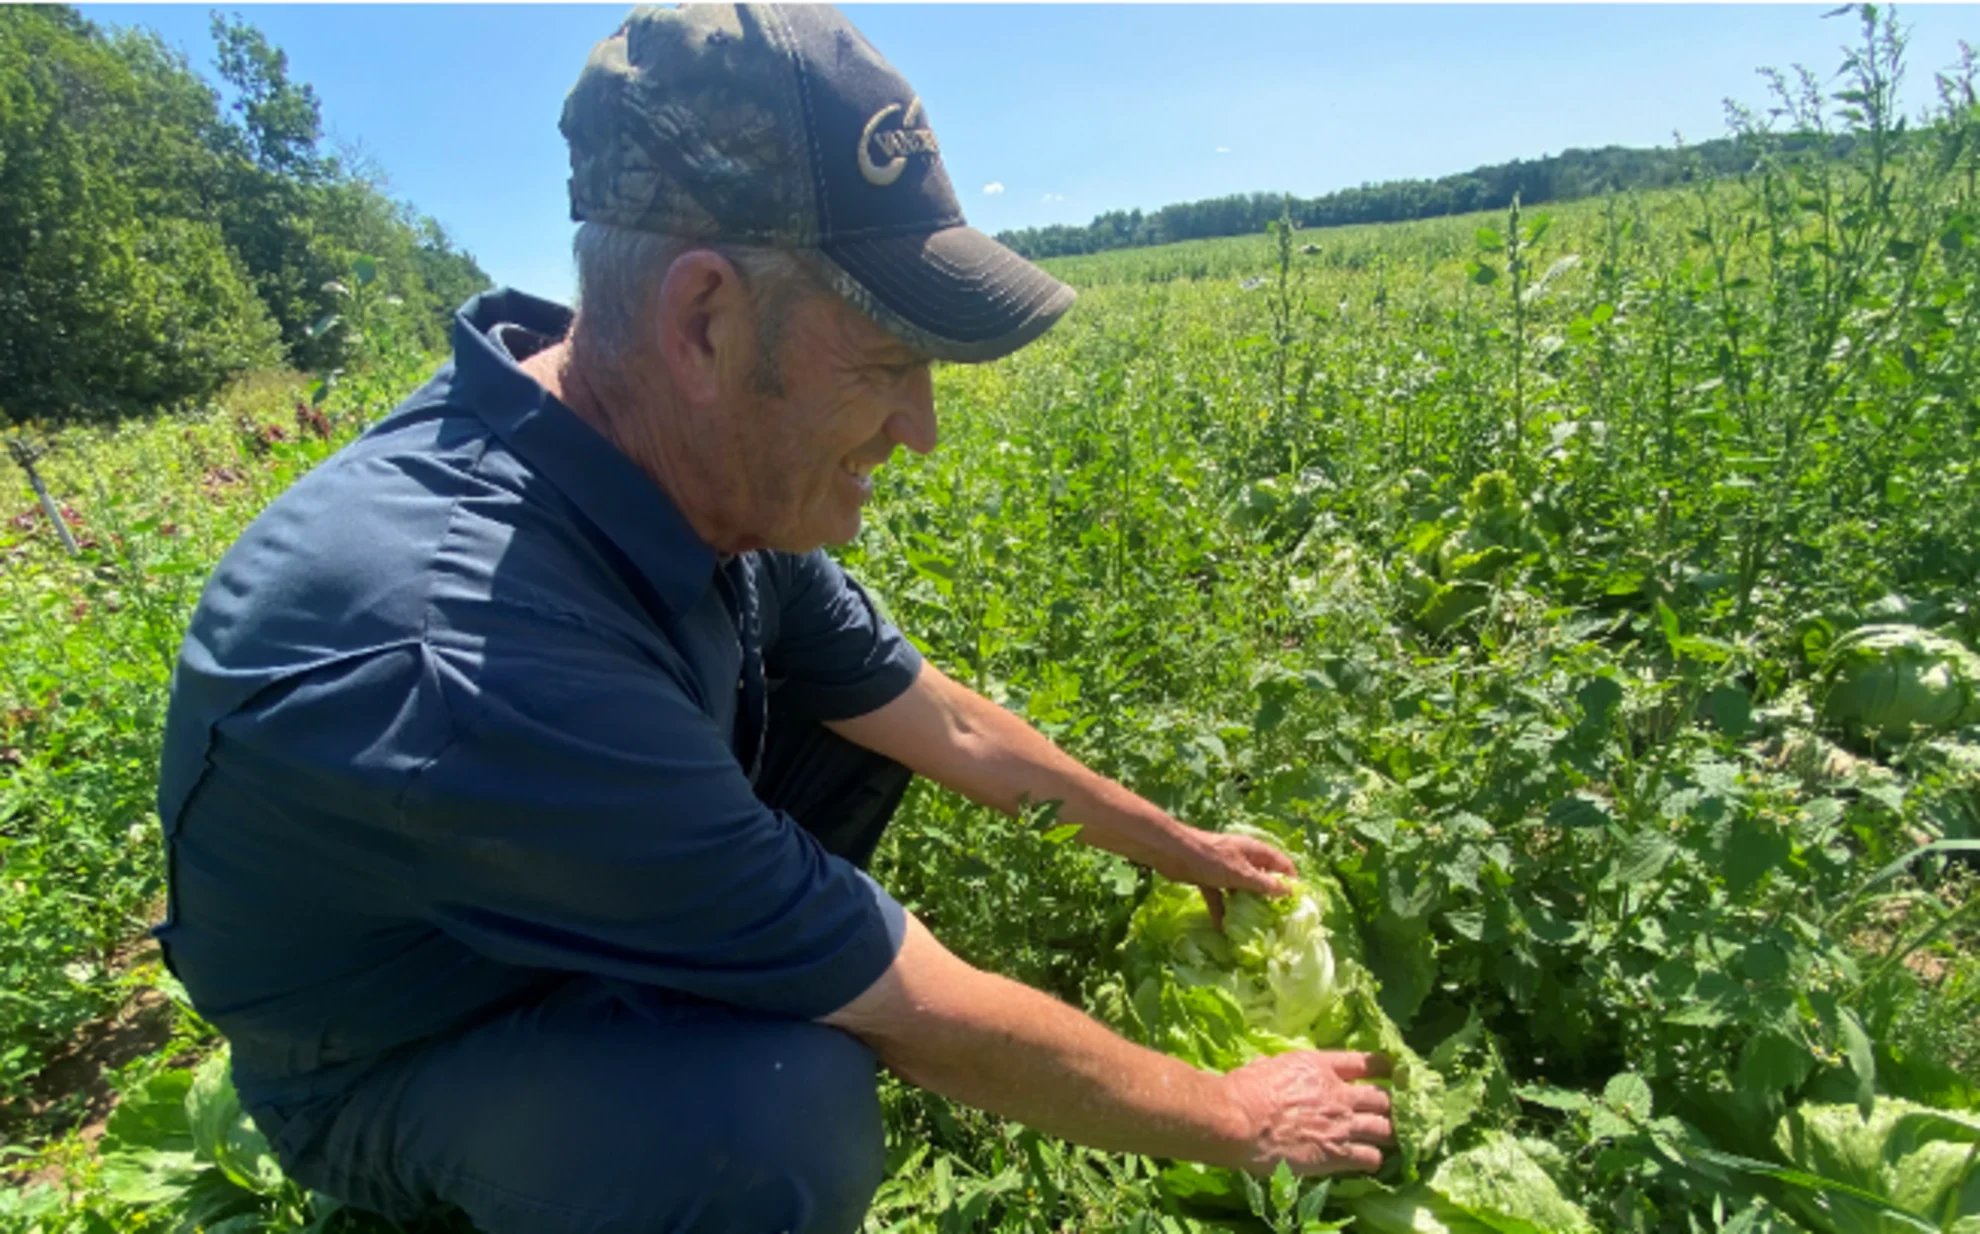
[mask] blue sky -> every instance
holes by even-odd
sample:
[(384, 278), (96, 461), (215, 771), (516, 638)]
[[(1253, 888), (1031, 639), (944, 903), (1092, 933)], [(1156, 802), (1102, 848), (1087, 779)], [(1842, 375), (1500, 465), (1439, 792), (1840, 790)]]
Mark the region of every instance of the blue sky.
[[(845, 11), (920, 92), (970, 222), (985, 230), (1087, 220), (1099, 212), (1254, 190), (1313, 194), (1388, 178), (1433, 176), (1577, 146), (1660, 145), (1723, 135), (1725, 98), (1763, 103), (1759, 66), (1802, 64), (1830, 76), (1856, 18), (1821, 19), (1828, 6), (1770, 5), (887, 5), (845, 5)], [(289, 54), (292, 76), (316, 86), (330, 136), (371, 160), (395, 194), (438, 218), (496, 281), (560, 298), (571, 291), (565, 149), (555, 126), (562, 101), (592, 44), (615, 28), (625, 5), (250, 5), (239, 10)], [(1980, 47), (1980, 4), (1901, 7), (1912, 40), (1906, 104), (1915, 113), (1932, 100), (1931, 74), (1956, 59), (1960, 38)], [(150, 26), (212, 77), (206, 6), (81, 5), (98, 23)]]

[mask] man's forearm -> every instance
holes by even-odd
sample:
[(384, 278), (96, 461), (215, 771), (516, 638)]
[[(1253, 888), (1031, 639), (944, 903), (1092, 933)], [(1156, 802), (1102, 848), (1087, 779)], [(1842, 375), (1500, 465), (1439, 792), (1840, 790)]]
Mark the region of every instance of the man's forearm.
[(829, 725), (849, 739), (897, 760), (916, 772), (990, 808), (1014, 815), (1025, 802), (1061, 801), (1060, 819), (1081, 826), (1083, 841), (1147, 865), (1191, 843), (1192, 831), (1149, 802), (1116, 783), (1091, 772), (1018, 717), (924, 664), (916, 682), (905, 695), (872, 714)]
[(1042, 1132), (1095, 1148), (1237, 1166), (1244, 1164), (1249, 1139), (1247, 1113), (1228, 1100), (1220, 1077), (1131, 1043), (1079, 1011), (1026, 986), (971, 968), (942, 950), (916, 921), (906, 944), (921, 961), (898, 965), (888, 988), (825, 1020), (862, 1038), (903, 1079), (973, 1107), (1020, 1121)]

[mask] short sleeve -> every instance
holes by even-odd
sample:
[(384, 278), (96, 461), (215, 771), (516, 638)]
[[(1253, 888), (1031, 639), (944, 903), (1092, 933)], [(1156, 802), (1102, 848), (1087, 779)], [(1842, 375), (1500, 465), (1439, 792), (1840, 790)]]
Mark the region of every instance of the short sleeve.
[(399, 802), (399, 826), (407, 848), (409, 892), (432, 925), (479, 952), (504, 963), (619, 976), (773, 1014), (815, 1019), (852, 1001), (890, 966), (905, 932), (904, 910), (862, 871), (830, 854), (788, 817), (761, 805), (725, 743), (673, 679), (605, 646), (554, 649), (537, 640), (494, 655), (474, 681), (450, 673), (445, 656), (435, 657), (434, 674), (460, 718), (457, 734), (412, 780)]
[(904, 693), (915, 679), (923, 661), (921, 655), (880, 612), (867, 592), (821, 549), (808, 554), (779, 556), (772, 565), (778, 593), (777, 637), (764, 648), (767, 673), (778, 682), (776, 699), (779, 707), (793, 706), (818, 720), (846, 719), (871, 712)]

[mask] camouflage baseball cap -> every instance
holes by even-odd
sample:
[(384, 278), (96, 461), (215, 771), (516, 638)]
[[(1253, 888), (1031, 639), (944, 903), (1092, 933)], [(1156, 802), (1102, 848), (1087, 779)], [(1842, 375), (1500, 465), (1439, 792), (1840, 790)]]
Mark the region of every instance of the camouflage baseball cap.
[(942, 360), (983, 361), (1010, 353), (1044, 333), (1073, 303), (1073, 290), (965, 222), (920, 98), (840, 12), (824, 5), (713, 4), (635, 9), (617, 32), (597, 45), (565, 104), (560, 127), (570, 145), (572, 218), (685, 237), (809, 250), (836, 291), (896, 335)]

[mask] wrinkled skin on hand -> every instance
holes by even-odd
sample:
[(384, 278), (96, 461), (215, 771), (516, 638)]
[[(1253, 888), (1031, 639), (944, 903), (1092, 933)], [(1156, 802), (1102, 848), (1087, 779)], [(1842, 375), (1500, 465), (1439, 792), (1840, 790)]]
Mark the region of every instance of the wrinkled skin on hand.
[(1385, 1147), (1394, 1146), (1390, 1096), (1383, 1088), (1361, 1081), (1389, 1074), (1389, 1063), (1383, 1056), (1355, 1052), (1302, 1050), (1258, 1059), (1225, 1075), (1226, 1091), (1251, 1128), (1246, 1160), (1229, 1163), (1256, 1174), (1270, 1173), (1282, 1159), (1299, 1175), (1321, 1175), (1380, 1169)]
[(1221, 929), (1224, 907), (1222, 890), (1249, 891), (1269, 896), (1284, 895), (1288, 889), (1280, 879), (1295, 877), (1298, 871), (1292, 859), (1278, 847), (1250, 836), (1225, 833), (1197, 832), (1188, 851), (1154, 865), (1156, 872), (1171, 880), (1201, 887), (1213, 924)]

